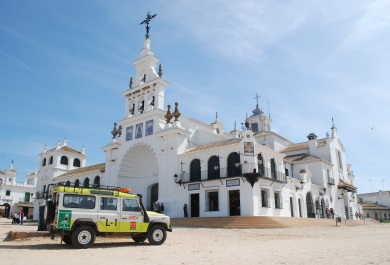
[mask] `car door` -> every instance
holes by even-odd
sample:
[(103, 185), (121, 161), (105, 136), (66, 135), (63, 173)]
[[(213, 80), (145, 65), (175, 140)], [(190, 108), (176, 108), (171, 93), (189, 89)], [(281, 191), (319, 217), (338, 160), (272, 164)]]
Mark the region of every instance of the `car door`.
[(121, 198), (121, 203), (120, 222), (120, 226), (119, 228), (121, 232), (143, 232), (147, 231), (148, 223), (144, 224), (144, 218), (142, 210), (136, 198)]
[(118, 230), (119, 228), (119, 215), (118, 213), (119, 199), (115, 197), (110, 197), (102, 196), (99, 198), (100, 206), (99, 204), (98, 215), (98, 227), (99, 231), (104, 232), (114, 232)]

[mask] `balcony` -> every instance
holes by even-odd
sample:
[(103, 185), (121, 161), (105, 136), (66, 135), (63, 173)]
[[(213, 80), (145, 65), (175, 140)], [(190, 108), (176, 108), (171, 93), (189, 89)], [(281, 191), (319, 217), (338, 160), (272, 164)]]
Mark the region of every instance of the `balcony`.
[(190, 177), (190, 173), (182, 173), (180, 176), (181, 183), (187, 183), (207, 181), (213, 180), (233, 178), (240, 177), (247, 177), (245, 178), (256, 176), (255, 182), (262, 178), (274, 182), (287, 183), (287, 178), (284, 173), (277, 171), (272, 171), (268, 168), (265, 168), (264, 172), (258, 172), (256, 167), (256, 171), (253, 170), (253, 167), (246, 165), (243, 168), (241, 164), (239, 167), (232, 169), (228, 172), (228, 168), (216, 168), (215, 171), (209, 173), (208, 170), (201, 171), (200, 174), (193, 174), (192, 178)]

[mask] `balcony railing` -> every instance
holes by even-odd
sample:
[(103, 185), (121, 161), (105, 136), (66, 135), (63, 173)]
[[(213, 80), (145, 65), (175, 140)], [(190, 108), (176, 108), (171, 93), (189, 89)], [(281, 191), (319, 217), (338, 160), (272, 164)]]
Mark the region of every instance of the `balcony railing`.
[[(182, 183), (203, 181), (217, 179), (240, 177), (246, 173), (252, 173), (254, 172), (252, 167), (248, 167), (246, 164), (228, 172), (228, 168), (217, 168), (210, 173), (206, 170), (200, 172), (200, 176), (194, 177), (190, 180), (190, 173), (185, 172), (180, 175)], [(256, 167), (256, 172), (258, 172), (261, 178), (269, 180), (284, 183), (288, 182), (285, 173), (278, 171), (271, 171), (271, 169), (267, 168), (264, 169), (264, 172), (259, 172)]]

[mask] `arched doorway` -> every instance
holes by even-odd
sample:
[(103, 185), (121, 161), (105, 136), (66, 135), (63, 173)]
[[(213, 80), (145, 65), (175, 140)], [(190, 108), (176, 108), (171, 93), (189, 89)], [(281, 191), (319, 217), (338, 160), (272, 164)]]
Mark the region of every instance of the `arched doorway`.
[(138, 144), (128, 149), (125, 155), (123, 156), (119, 166), (117, 185), (123, 187), (130, 187), (132, 191), (143, 195), (143, 203), (147, 209), (153, 209), (153, 203), (158, 200), (158, 191), (159, 173), (157, 157), (152, 148), (145, 144)]
[(11, 207), (10, 204), (6, 203), (3, 204), (4, 208), (3, 217), (5, 218), (9, 218), (10, 216), (10, 211)]
[(309, 218), (315, 218), (315, 206), (312, 193), (310, 192), (308, 192), (306, 196), (306, 200), (307, 216)]

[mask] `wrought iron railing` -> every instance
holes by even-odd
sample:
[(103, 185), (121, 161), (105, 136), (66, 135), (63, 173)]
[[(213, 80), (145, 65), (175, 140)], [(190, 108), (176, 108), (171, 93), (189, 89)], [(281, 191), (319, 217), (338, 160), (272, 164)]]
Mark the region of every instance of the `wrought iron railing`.
[(217, 167), (213, 168), (211, 172), (207, 170), (201, 171), (197, 174), (193, 174), (191, 178), (191, 174), (187, 172), (180, 173), (180, 179), (182, 183), (191, 182), (195, 182), (216, 179), (220, 179), (237, 177), (241, 177), (243, 174), (256, 172), (260, 174), (260, 178), (268, 179), (268, 180), (280, 182), (284, 183), (288, 182), (285, 173), (278, 171), (273, 171), (268, 168), (260, 169), (258, 172), (257, 165), (254, 167), (248, 164), (244, 164), (239, 166), (236, 168), (228, 170), (228, 168), (221, 168)]

